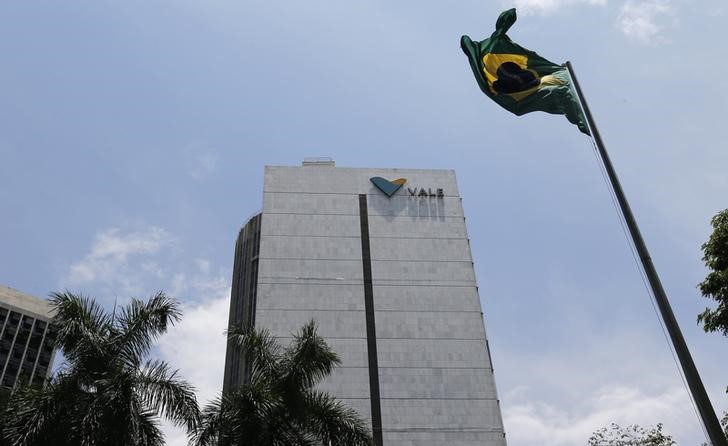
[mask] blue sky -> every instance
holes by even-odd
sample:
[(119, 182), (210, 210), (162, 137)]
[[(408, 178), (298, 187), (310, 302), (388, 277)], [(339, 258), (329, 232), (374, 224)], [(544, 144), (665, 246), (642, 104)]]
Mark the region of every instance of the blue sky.
[[(0, 104), (0, 283), (39, 296), (64, 288), (92, 295), (108, 305), (162, 289), (185, 302), (185, 320), (161, 341), (157, 354), (169, 360), (197, 385), (204, 401), (219, 389), (234, 241), (241, 224), (261, 207), (263, 165), (297, 165), (306, 156), (332, 156), (340, 167), (455, 168), (463, 198), (509, 445), (582, 446), (592, 431), (610, 422), (651, 424), (662, 422), (682, 445), (699, 445), (703, 436), (633, 258), (588, 139), (562, 117), (536, 113), (519, 118), (499, 108), (480, 93), (458, 44), (461, 33), (478, 40), (490, 35), (499, 12), (515, 5), (520, 17), (509, 33), (513, 40), (555, 62), (572, 61), (717, 412), (728, 409), (725, 393), (728, 339), (702, 332), (694, 320), (707, 303), (695, 288), (705, 274), (699, 246), (710, 234), (709, 217), (728, 206), (728, 156), (722, 136), (728, 93), (718, 82), (728, 69), (723, 28), (728, 12), (723, 0), (621, 0), (542, 0), (438, 2), (384, 1), (233, 2), (4, 1), (0, 6)], [(168, 427), (171, 445), (183, 444), (180, 433)]]

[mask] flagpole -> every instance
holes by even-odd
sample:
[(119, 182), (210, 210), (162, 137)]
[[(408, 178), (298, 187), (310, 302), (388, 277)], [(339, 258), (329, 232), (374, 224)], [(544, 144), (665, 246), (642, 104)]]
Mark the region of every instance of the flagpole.
[(588, 105), (579, 85), (571, 63), (567, 61), (565, 65), (571, 78), (581, 104), (598, 151), (608, 176), (622, 213), (652, 290), (654, 297), (680, 363), (690, 391), (697, 407), (704, 427), (713, 446), (728, 446), (728, 442), (723, 432), (684, 339), (658, 275), (617, 176), (590, 111)]

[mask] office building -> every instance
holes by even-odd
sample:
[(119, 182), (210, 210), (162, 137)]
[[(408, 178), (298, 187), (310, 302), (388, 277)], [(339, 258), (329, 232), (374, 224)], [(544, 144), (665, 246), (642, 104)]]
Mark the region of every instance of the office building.
[[(376, 445), (461, 446), (504, 446), (505, 438), (463, 211), (454, 171), (442, 170), (337, 168), (331, 160), (308, 160), (299, 167), (265, 167), (262, 212), (251, 218), (241, 231), (236, 245), (229, 325), (249, 324), (268, 329), (284, 342), (308, 320), (316, 320), (320, 333), (339, 355), (343, 363), (321, 387), (358, 411), (370, 424)], [(230, 344), (226, 357), (224, 389), (228, 390), (245, 381), (245, 358)]]
[(51, 342), (52, 330), (49, 324), (51, 317), (47, 303), (42, 300), (10, 288), (0, 285), (0, 386), (13, 389), (22, 380), (29, 384), (42, 384), (50, 375), (55, 352)]

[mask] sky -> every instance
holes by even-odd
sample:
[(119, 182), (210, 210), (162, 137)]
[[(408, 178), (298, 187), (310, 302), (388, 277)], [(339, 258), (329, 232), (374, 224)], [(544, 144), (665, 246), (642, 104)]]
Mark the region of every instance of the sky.
[[(0, 7), (0, 283), (39, 297), (64, 289), (94, 297), (108, 307), (163, 290), (183, 302), (184, 319), (160, 340), (153, 354), (168, 361), (196, 386), (202, 404), (220, 391), (234, 244), (239, 228), (261, 208), (264, 165), (299, 165), (305, 157), (330, 156), (341, 167), (454, 168), (463, 201), (509, 446), (584, 446), (591, 432), (610, 423), (653, 425), (659, 422), (682, 445), (700, 445), (704, 437), (603, 178), (590, 140), (562, 117), (537, 112), (516, 118), (480, 93), (458, 41), (463, 33), (478, 41), (490, 35), (499, 12), (515, 6), (520, 17), (508, 34), (514, 41), (557, 63), (571, 60), (717, 413), (728, 409), (728, 338), (703, 332), (695, 318), (709, 303), (695, 287), (706, 275), (699, 248), (711, 232), (710, 217), (728, 206), (728, 155), (723, 137), (728, 90), (717, 84), (728, 68), (724, 31), (728, 6), (723, 0), (541, 0), (436, 2), (428, 1), (157, 1), (2, 1)], [(169, 445), (184, 445), (184, 433), (165, 424)]]

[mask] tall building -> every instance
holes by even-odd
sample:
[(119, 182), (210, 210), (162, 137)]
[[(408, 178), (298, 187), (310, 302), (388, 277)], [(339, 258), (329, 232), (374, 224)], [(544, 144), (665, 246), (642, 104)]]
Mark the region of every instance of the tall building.
[[(377, 445), (472, 446), (502, 446), (506, 443), (461, 200), (453, 170), (377, 169), (337, 168), (331, 160), (311, 160), (298, 167), (265, 167), (262, 212), (251, 218), (241, 231), (236, 245), (229, 325), (251, 324), (269, 329), (273, 335), (285, 341), (308, 320), (316, 319), (321, 334), (343, 360), (342, 365), (321, 386), (368, 419)], [(245, 381), (245, 359), (234, 346), (228, 345), (223, 389), (234, 387)]]
[(55, 352), (51, 341), (52, 335), (52, 327), (48, 324), (51, 317), (48, 306), (45, 301), (7, 287), (0, 285), (0, 386), (13, 389), (19, 382), (19, 376), (29, 384), (42, 384), (50, 374)]

